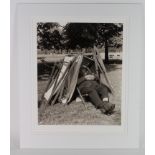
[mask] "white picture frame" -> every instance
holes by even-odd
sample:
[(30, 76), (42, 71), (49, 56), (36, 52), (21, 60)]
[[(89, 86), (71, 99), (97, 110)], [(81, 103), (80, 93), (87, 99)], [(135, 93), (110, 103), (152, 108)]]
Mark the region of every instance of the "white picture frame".
[[(16, 1), (11, 5), (16, 13), (12, 18), (13, 27), (12, 28), (12, 50), (11, 54), (12, 74), (11, 80), (12, 82), (12, 100), (11, 104), (12, 118), (12, 125), (11, 129), (12, 135), (12, 154), (24, 154), (24, 148), (30, 149), (29, 154), (35, 153), (31, 149), (35, 149), (37, 154), (38, 149), (47, 149), (48, 154), (58, 148), (57, 153), (61, 155), (62, 151), (58, 149), (67, 149), (66, 153), (72, 153), (73, 149), (75, 149), (84, 153), (83, 149), (87, 150), (87, 153), (91, 154), (97, 152), (101, 154), (105, 153), (114, 154), (131, 154), (131, 152), (136, 155), (144, 154), (144, 19), (143, 14), (144, 10), (143, 1), (138, 0), (129, 4), (127, 0), (123, 5), (121, 0), (114, 4), (112, 0), (107, 5), (106, 1), (102, 2), (102, 1), (87, 3), (76, 1), (72, 3), (69, 1), (61, 2), (54, 2), (46, 1), (46, 3), (42, 1), (24, 1), (18, 2)], [(125, 63), (123, 75), (125, 79), (125, 86), (123, 90), (124, 94), (124, 99), (126, 111), (124, 116), (125, 126), (122, 128), (117, 130), (115, 126), (117, 132), (113, 132), (112, 127), (101, 127), (97, 128), (83, 127), (70, 127), (62, 126), (38, 127), (33, 125), (35, 115), (32, 106), (36, 99), (35, 89), (36, 91), (35, 74), (35, 56), (33, 43), (35, 35), (33, 33), (35, 21), (39, 20), (59, 19), (60, 20), (64, 17), (69, 20), (75, 21), (79, 20), (84, 21), (88, 20), (93, 21), (98, 21), (104, 17), (103, 21), (120, 21), (124, 23), (125, 27), (125, 35), (123, 39), (125, 39), (125, 53), (124, 55)], [(56, 11), (60, 6), (61, 12)], [(90, 12), (94, 7), (94, 13)], [(72, 12), (76, 10), (80, 10), (80, 12)], [(20, 144), (16, 143), (20, 140)], [(92, 148), (94, 152), (90, 152)], [(83, 9), (87, 6), (86, 10)], [(19, 136), (17, 133), (20, 131)], [(62, 12), (66, 12), (63, 15)]]

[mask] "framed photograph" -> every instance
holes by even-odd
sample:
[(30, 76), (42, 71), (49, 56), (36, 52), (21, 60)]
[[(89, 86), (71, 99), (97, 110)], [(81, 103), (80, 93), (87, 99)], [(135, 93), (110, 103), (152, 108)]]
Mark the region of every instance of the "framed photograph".
[[(30, 149), (35, 149), (37, 154), (38, 150), (43, 149), (43, 154), (50, 149), (49, 153), (53, 153), (57, 148), (57, 154), (62, 154), (61, 149), (67, 150), (63, 152), (72, 154), (74, 149), (84, 154), (104, 153), (113, 154), (131, 154), (140, 155), (144, 154), (144, 19), (143, 15), (144, 11), (144, 4), (142, 0), (135, 0), (133, 3), (126, 1), (122, 4), (121, 0), (116, 3), (110, 0), (110, 3), (102, 2), (84, 2), (76, 1), (72, 3), (68, 1), (48, 2), (30, 0), (30, 2), (20, 3), (16, 1), (12, 4), (12, 12), (15, 13), (12, 17), (12, 50), (11, 54), (12, 66), (12, 101), (11, 105), (12, 109), (12, 143), (17, 143), (18, 147), (13, 147), (12, 153), (16, 155), (18, 149), (24, 150), (26, 148), (30, 150), (29, 154), (33, 153)], [(17, 136), (17, 132), (21, 133)]]
[[(52, 18), (53, 19), (47, 18), (39, 19), (35, 19), (32, 32), (34, 39), (33, 49), (35, 54), (37, 53), (37, 67), (35, 66), (33, 71), (35, 79), (34, 82), (37, 81), (37, 94), (38, 108), (34, 107), (35, 112), (33, 117), (38, 116), (34, 124), (43, 126), (56, 125), (103, 125), (103, 129), (107, 126), (123, 126), (125, 117), (125, 109), (122, 110), (121, 104), (126, 102), (122, 95), (122, 89), (125, 89), (124, 81), (122, 82), (123, 71), (122, 70), (123, 55), (125, 52), (125, 46), (122, 44), (126, 42), (126, 26), (125, 19), (118, 19), (117, 23), (112, 23), (117, 21), (116, 18), (107, 19), (103, 17), (103, 22), (100, 19), (87, 17), (82, 19), (69, 18), (64, 20), (58, 17)], [(108, 37), (109, 41), (104, 40)], [(107, 33), (104, 39), (105, 32)], [(111, 115), (113, 117), (106, 117)], [(51, 21), (57, 21), (55, 22), (49, 22)], [(65, 22), (66, 20), (70, 22)], [(123, 64), (125, 65), (125, 60)]]

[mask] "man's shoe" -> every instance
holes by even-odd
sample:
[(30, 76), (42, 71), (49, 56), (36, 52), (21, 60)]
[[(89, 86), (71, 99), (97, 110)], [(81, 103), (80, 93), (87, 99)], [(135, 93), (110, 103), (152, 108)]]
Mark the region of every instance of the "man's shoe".
[(110, 114), (111, 115), (112, 114), (114, 109), (115, 109), (115, 104), (113, 104), (109, 102), (105, 101), (107, 102), (104, 102), (103, 106), (104, 104), (104, 108), (103, 109), (105, 110), (105, 114), (109, 115)]
[(111, 115), (114, 111), (115, 107), (115, 104), (112, 104), (110, 109), (107, 111), (106, 112), (107, 115)]

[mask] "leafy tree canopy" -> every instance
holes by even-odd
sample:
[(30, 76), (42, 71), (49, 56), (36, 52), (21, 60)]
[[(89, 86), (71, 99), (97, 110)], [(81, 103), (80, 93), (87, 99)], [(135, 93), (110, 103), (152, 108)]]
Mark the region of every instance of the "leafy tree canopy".
[(57, 23), (38, 23), (37, 26), (37, 36), (38, 40), (37, 38), (38, 48), (41, 49), (49, 49), (47, 50), (53, 49), (51, 48), (57, 49), (61, 48), (61, 41), (62, 37), (60, 33), (58, 28), (59, 26), (59, 24)]
[(112, 38), (117, 36), (118, 38), (121, 34), (122, 29), (123, 31), (123, 26), (122, 24), (104, 23), (68, 23), (64, 28), (63, 33), (67, 41), (66, 45), (68, 48), (72, 48), (74, 49), (78, 44), (81, 48), (85, 48), (92, 47), (95, 45), (105, 44), (105, 42), (110, 44), (112, 42)]

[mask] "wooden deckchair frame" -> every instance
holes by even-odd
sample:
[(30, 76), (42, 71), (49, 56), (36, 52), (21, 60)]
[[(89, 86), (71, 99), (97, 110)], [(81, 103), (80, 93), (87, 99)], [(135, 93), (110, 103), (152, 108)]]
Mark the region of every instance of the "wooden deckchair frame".
[[(100, 75), (99, 73), (99, 69), (101, 73), (104, 74), (106, 80), (112, 92), (113, 90), (113, 89), (109, 80), (107, 76), (106, 70), (102, 60), (101, 59), (100, 54), (97, 48), (94, 45), (94, 52), (92, 53), (84, 53), (83, 51), (78, 53), (78, 54), (71, 54), (73, 55), (75, 55), (74, 61), (75, 59), (78, 55), (82, 54), (83, 56), (84, 57), (92, 61), (94, 61), (95, 65), (96, 74), (99, 76)], [(62, 82), (62, 86), (63, 86), (61, 90), (59, 87), (59, 89), (54, 97), (53, 101), (52, 101), (51, 105), (55, 104), (55, 102), (58, 98), (59, 96), (59, 101), (62, 96), (63, 92), (62, 92), (64, 89), (64, 85), (62, 81), (63, 80), (65, 81), (67, 74), (72, 67), (70, 68), (68, 65), (69, 70), (68, 71), (66, 70), (65, 74), (63, 76), (59, 81), (59, 83)], [(41, 99), (42, 100), (44, 99), (44, 95), (47, 90), (49, 87), (48, 88), (49, 83), (53, 80), (54, 81), (53, 77), (52, 76), (54, 72), (54, 68), (51, 73), (50, 79), (45, 90)], [(82, 95), (79, 90), (79, 89), (76, 90), (78, 91), (80, 98), (81, 98), (84, 105), (85, 106), (86, 104)], [(51, 103), (51, 99), (53, 95), (51, 93), (51, 96), (49, 100), (48, 99), (47, 103), (48, 105), (50, 101)], [(60, 68), (60, 71), (55, 75), (55, 79), (57, 79), (59, 74), (61, 70)], [(91, 56), (93, 56), (93, 59), (88, 57), (88, 55)], [(58, 84), (55, 84), (54, 89), (55, 89), (57, 85), (58, 87)], [(70, 54), (68, 54), (70, 55), (72, 55)], [(62, 64), (63, 66), (63, 63)]]

